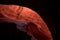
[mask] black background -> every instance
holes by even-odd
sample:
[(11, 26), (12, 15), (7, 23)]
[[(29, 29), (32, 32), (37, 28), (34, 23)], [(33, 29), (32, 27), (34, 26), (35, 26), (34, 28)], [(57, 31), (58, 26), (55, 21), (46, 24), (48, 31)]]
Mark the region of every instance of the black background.
[[(58, 40), (59, 30), (59, 9), (58, 11), (59, 7), (58, 4), (59, 6), (59, 2), (58, 1), (48, 0), (41, 0), (43, 1), (39, 0), (1, 0), (3, 1), (0, 0), (0, 3), (3, 4), (13, 4), (27, 7), (32, 9), (38, 13), (43, 19), (45, 21), (49, 28), (52, 33), (52, 35), (54, 39), (54, 40)], [(58, 2), (58, 3), (57, 4), (57, 2)]]

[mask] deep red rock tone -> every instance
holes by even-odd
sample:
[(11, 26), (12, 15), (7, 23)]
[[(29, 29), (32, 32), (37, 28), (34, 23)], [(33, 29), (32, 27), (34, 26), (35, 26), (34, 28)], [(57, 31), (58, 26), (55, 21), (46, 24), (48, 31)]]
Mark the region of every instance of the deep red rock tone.
[[(37, 13), (31, 9), (29, 8), (16, 5), (1, 5), (0, 3), (0, 15), (1, 13), (4, 17), (5, 18), (9, 19), (10, 20), (17, 21), (21, 20), (25, 20), (29, 22), (29, 23), (30, 24), (25, 27), (27, 31), (27, 33), (32, 35), (32, 40), (37, 40), (35, 39), (40, 40), (53, 40), (52, 37), (51, 33), (48, 28), (48, 27), (44, 21), (41, 17), (41, 16), (37, 14), (39, 13)], [(1, 16), (0, 18), (2, 18)]]

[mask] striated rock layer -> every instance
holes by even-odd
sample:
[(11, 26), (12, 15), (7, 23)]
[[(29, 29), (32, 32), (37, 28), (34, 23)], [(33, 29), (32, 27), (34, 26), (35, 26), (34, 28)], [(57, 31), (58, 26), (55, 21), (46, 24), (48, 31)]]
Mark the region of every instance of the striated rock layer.
[(41, 17), (41, 16), (37, 14), (39, 13), (37, 13), (31, 9), (29, 8), (16, 5), (4, 5), (0, 4), (0, 14), (1, 14), (5, 17), (0, 17), (0, 18), (4, 18), (14, 21), (26, 20), (28, 23), (29, 24), (24, 27), (26, 29), (27, 33), (31, 35), (32, 36), (32, 40), (36, 40), (34, 39), (39, 40), (53, 40), (52, 37), (51, 33), (48, 28), (48, 27)]

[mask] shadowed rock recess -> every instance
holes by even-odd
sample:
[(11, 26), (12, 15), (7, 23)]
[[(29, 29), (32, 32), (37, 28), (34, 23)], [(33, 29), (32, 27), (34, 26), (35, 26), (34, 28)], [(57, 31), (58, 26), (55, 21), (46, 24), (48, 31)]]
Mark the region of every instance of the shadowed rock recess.
[(11, 23), (3, 22), (4, 23), (0, 23), (0, 39), (4, 39), (13, 40), (11, 39), (16, 40), (31, 40), (31, 36), (29, 35), (25, 32), (21, 31), (16, 28), (16, 24), (15, 23)]

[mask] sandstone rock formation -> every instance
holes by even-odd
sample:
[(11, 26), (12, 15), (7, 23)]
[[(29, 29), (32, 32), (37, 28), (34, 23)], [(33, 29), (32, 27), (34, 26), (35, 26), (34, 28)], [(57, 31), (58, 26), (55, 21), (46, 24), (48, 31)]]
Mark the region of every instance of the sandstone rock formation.
[[(23, 6), (18, 6), (18, 5), (2, 5), (2, 4), (0, 4), (0, 14), (2, 14), (6, 18), (13, 21), (20, 21), (20, 20), (25, 20), (29, 22), (30, 22), (28, 28), (26, 29), (27, 30), (27, 33), (31, 33), (31, 35), (33, 35), (33, 37), (35, 37), (37, 40), (53, 40), (52, 37), (50, 30), (48, 29), (48, 27), (42, 18), (41, 18), (41, 16), (37, 13), (31, 9), (26, 7), (23, 7)], [(1, 19), (2, 17), (0, 17)], [(32, 23), (31, 25), (30, 23)], [(33, 40), (35, 40), (34, 38)], [(34, 24), (36, 24), (34, 25)], [(36, 25), (36, 26), (35, 26)]]

